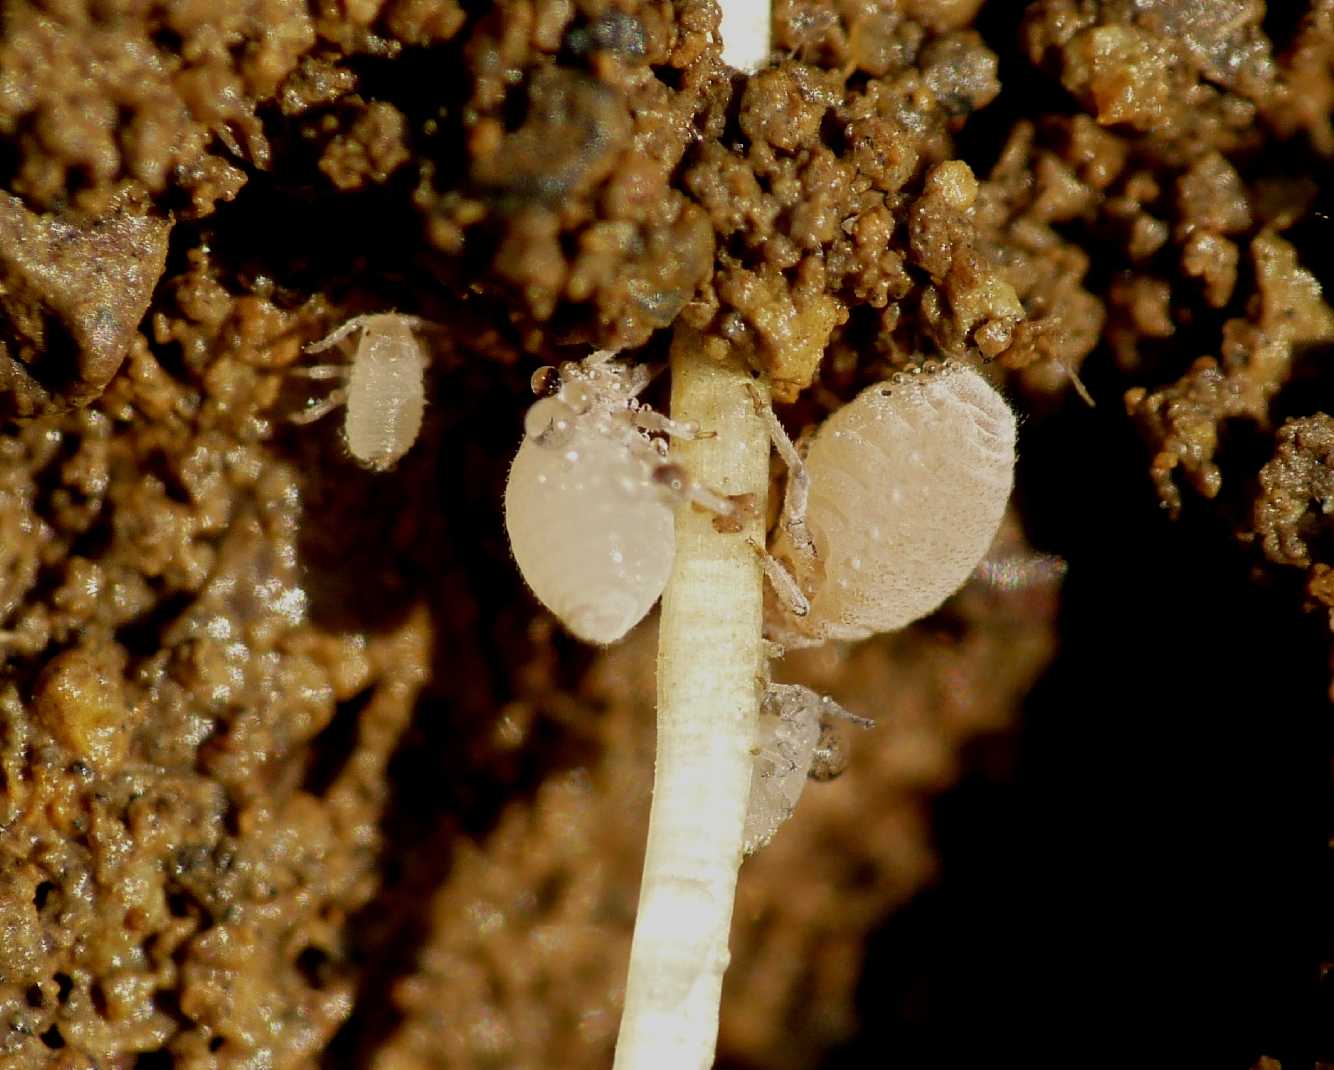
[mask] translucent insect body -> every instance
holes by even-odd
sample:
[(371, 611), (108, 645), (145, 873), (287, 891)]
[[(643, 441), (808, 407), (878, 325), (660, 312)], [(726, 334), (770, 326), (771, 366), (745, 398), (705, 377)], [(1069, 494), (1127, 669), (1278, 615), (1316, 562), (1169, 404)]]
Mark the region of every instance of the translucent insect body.
[(766, 688), (757, 727), (750, 795), (743, 836), (744, 849), (748, 855), (768, 843), (793, 812), (808, 779), (828, 780), (842, 770), (828, 767), (825, 762), (830, 755), (832, 718), (844, 719), (867, 729), (875, 723), (850, 713), (831, 699), (803, 686), (771, 683)]
[(416, 317), (388, 313), (356, 317), (346, 322), (321, 341), (306, 348), (309, 353), (323, 352), (359, 331), (350, 365), (325, 365), (296, 369), (296, 373), (313, 379), (342, 381), (343, 385), (295, 417), (293, 422), (306, 423), (319, 419), (343, 404), (346, 408), (343, 435), (350, 453), (361, 463), (380, 472), (393, 466), (411, 447), (420, 432), (425, 405), (425, 372), (429, 357), (414, 332), (422, 323)]

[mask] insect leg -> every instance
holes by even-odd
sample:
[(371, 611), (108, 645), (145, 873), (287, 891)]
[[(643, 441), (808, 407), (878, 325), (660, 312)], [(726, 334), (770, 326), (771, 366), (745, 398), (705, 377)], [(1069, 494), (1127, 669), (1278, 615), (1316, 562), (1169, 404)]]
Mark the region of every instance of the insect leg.
[(677, 421), (644, 405), (633, 412), (633, 418), (636, 425), (642, 429), (651, 432), (658, 432), (686, 440), (716, 437), (716, 432), (703, 432), (696, 421)]
[(808, 599), (793, 576), (779, 560), (767, 552), (759, 543), (752, 540), (750, 544), (759, 557), (761, 566), (777, 597), (787, 611), (796, 617), (805, 617), (809, 612), (810, 604)]
[(781, 522), (797, 553), (812, 563), (817, 556), (813, 540), (806, 525), (806, 518), (810, 484), (808, 471), (803, 459), (769, 404), (755, 388), (750, 388), (757, 413), (766, 425), (773, 443), (788, 470)]
[(822, 721), (833, 718), (845, 720), (864, 728), (875, 728), (876, 721), (852, 713), (830, 697), (819, 693), (802, 685), (773, 683), (765, 700), (776, 706), (778, 714), (786, 719), (793, 719), (804, 713), (817, 717)]
[(290, 422), (298, 424), (308, 424), (318, 420), (339, 408), (346, 402), (346, 391), (341, 388), (332, 392), (324, 398), (315, 402), (302, 411), (288, 417)]
[(315, 380), (346, 380), (350, 375), (350, 369), (344, 365), (325, 365), (318, 365), (290, 368), (289, 374)]
[(652, 477), (655, 483), (666, 488), (670, 495), (679, 501), (689, 501), (718, 516), (731, 518), (737, 515), (739, 507), (737, 502), (716, 493), (691, 478), (681, 465), (670, 463), (660, 463), (653, 468)]
[(368, 321), (375, 317), (371, 315), (363, 315), (354, 317), (346, 321), (322, 339), (304, 347), (305, 352), (312, 353), (322, 352), (333, 347), (354, 332), (365, 326)]

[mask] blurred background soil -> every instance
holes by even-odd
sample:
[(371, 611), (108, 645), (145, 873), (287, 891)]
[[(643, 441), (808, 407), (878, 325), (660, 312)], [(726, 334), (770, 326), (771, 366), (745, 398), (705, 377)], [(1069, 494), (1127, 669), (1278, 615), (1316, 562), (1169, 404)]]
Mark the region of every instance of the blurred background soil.
[[(741, 872), (718, 1060), (724, 1068), (1075, 1066), (1311, 1067), (1334, 1062), (1330, 684), (1334, 590), (1334, 315), (1321, 292), (1334, 267), (1334, 2), (1317, 0), (776, 0), (773, 66), (747, 81), (720, 64), (712, 0), (225, 0), (7, 0), (0, 14), (0, 1059), (4, 1067), (591, 1067), (608, 1065), (619, 1013), (652, 779), (654, 620), (606, 651), (580, 646), (534, 604), (509, 557), (498, 503), (536, 367), (607, 346), (658, 361), (678, 319), (738, 347), (773, 380), (794, 433), (891, 370), (937, 355), (984, 364), (1023, 414), (1018, 491), (1001, 537), (977, 577), (939, 613), (901, 634), (792, 655), (778, 669), (881, 723), (846, 740), (848, 772), (808, 790), (796, 817)], [(430, 406), (418, 444), (391, 473), (364, 472), (345, 453), (336, 415), (306, 427), (289, 422), (322, 388), (292, 373), (312, 343), (352, 315), (394, 309), (428, 320)]]

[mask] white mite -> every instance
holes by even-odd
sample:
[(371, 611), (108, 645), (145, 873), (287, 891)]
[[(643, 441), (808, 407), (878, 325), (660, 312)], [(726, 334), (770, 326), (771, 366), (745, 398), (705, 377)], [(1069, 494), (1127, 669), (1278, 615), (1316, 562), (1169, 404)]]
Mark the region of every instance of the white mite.
[(965, 582), (983, 558), (997, 531), (1012, 488), (1016, 438), (1016, 419), (1004, 399), (976, 372), (960, 364), (948, 363), (869, 387), (826, 420), (815, 435), (803, 463), (773, 418), (776, 442), (789, 464), (789, 494), (774, 542), (775, 555), (788, 561), (794, 573), (787, 578), (769, 562), (779, 606), (770, 618), (771, 632), (788, 646), (812, 645), (827, 639), (853, 640), (901, 628), (933, 611)]
[[(675, 551), (674, 501), (684, 495), (726, 513), (729, 504), (684, 481), (678, 468), (665, 462), (665, 441), (649, 437), (648, 430), (689, 437), (698, 429), (672, 421), (635, 399), (653, 377), (646, 368), (611, 361), (611, 353), (599, 352), (582, 362), (567, 362), (559, 368), (559, 392), (533, 404), (525, 420), (525, 434), (511, 468), (505, 492), (505, 518), (513, 553), (523, 576), (539, 600), (578, 638), (603, 645), (617, 641), (648, 612), (665, 587)], [(556, 377), (548, 367), (534, 375), (534, 389), (540, 391)]]
[(311, 354), (332, 348), (354, 332), (360, 332), (350, 366), (326, 365), (295, 369), (295, 373), (314, 379), (340, 380), (345, 384), (292, 418), (295, 423), (312, 423), (345, 403), (344, 439), (351, 454), (362, 464), (381, 472), (391, 467), (410, 449), (420, 432), (425, 404), (425, 372), (429, 357), (414, 332), (423, 325), (419, 318), (395, 313), (358, 316), (346, 322), (321, 341), (305, 348)]
[(768, 843), (779, 828), (792, 814), (808, 779), (830, 779), (840, 771), (825, 764), (831, 751), (829, 722), (831, 718), (840, 718), (865, 727), (873, 727), (874, 722), (851, 714), (831, 699), (802, 686), (770, 683), (766, 689), (757, 724), (750, 794), (743, 834), (744, 851), (749, 855)]

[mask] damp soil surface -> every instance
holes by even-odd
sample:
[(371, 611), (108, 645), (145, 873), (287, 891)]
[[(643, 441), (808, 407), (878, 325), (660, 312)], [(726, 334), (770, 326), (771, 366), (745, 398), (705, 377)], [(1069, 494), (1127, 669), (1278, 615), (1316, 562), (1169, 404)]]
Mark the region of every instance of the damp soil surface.
[[(17, 1068), (588, 1067), (608, 1066), (622, 999), (652, 777), (655, 621), (604, 651), (575, 642), (531, 599), (508, 554), (499, 503), (537, 368), (604, 348), (659, 363), (677, 323), (738, 351), (772, 381), (783, 421), (798, 435), (869, 383), (933, 357), (976, 364), (1022, 413), (1018, 491), (997, 543), (977, 574), (940, 612), (900, 634), (789, 655), (776, 670), (880, 722), (844, 737), (848, 770), (808, 789), (796, 817), (741, 871), (718, 1065), (750, 1068), (1171, 1065), (1301, 1070), (1334, 1063), (1334, 870), (1330, 857), (1334, 577), (1334, 316), (1322, 288), (1334, 274), (1334, 3), (1314, 0), (775, 0), (772, 64), (748, 78), (721, 64), (713, 0), (236, 0), (191, 4), (13, 0), (0, 10), (0, 1065)], [(339, 413), (296, 424), (336, 384), (302, 375), (312, 344), (354, 316), (392, 310), (419, 317), (429, 405), (414, 448), (388, 473), (362, 469), (344, 448)]]

